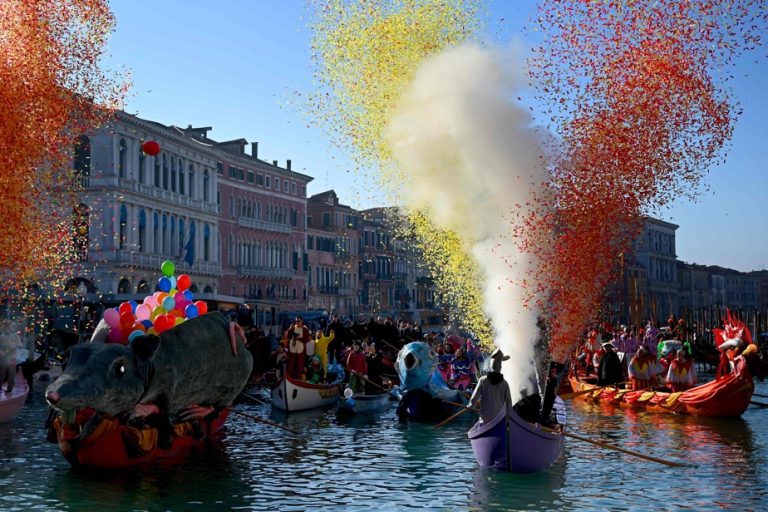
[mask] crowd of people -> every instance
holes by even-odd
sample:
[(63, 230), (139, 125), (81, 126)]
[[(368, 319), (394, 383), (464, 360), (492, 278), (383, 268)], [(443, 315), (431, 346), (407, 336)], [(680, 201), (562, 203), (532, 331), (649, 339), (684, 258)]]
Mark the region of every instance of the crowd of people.
[(660, 329), (651, 319), (637, 331), (623, 324), (616, 330), (609, 324), (597, 325), (587, 331), (578, 353), (577, 364), (586, 376), (595, 375), (599, 386), (613, 385), (628, 382), (630, 389), (660, 389), (665, 386), (671, 391), (683, 391), (692, 387), (698, 382), (691, 344), (691, 332), (683, 318), (678, 319), (670, 315), (666, 326)]

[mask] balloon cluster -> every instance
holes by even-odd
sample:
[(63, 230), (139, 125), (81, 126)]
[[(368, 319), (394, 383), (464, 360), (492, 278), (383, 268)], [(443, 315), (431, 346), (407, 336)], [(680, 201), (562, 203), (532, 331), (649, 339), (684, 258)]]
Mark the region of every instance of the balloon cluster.
[(174, 277), (175, 267), (173, 262), (167, 260), (162, 263), (161, 268), (162, 277), (158, 280), (157, 287), (159, 291), (145, 297), (141, 304), (133, 300), (124, 302), (119, 307), (107, 309), (103, 314), (104, 321), (111, 327), (106, 342), (126, 344), (138, 336), (146, 334), (159, 334), (187, 320), (207, 313), (207, 305), (203, 300), (194, 301), (192, 291), (190, 291), (191, 279), (186, 273)]

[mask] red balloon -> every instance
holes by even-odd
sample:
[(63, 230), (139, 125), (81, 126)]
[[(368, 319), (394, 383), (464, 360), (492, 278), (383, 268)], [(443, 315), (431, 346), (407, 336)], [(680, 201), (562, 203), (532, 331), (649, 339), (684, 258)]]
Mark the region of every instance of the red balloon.
[(193, 302), (197, 306), (199, 315), (203, 315), (207, 313), (208, 310), (207, 305), (204, 301), (200, 300)]
[(156, 156), (160, 151), (160, 145), (156, 141), (150, 140), (144, 142), (141, 146), (142, 151), (146, 154), (150, 156)]
[(178, 291), (184, 291), (188, 289), (191, 285), (191, 278), (186, 274), (182, 274), (178, 276), (177, 281), (176, 287)]
[(121, 315), (124, 313), (133, 313), (132, 308), (130, 303), (128, 302), (124, 302), (122, 303), (121, 303), (118, 310)]
[[(127, 312), (120, 312), (120, 322), (121, 326), (126, 327), (130, 327), (135, 323), (135, 318), (133, 314), (129, 311)], [(130, 310), (130, 305), (129, 308)]]
[(172, 321), (169, 321), (166, 315), (160, 315), (155, 319), (154, 326), (155, 330), (159, 333), (161, 333), (165, 331), (172, 326)]

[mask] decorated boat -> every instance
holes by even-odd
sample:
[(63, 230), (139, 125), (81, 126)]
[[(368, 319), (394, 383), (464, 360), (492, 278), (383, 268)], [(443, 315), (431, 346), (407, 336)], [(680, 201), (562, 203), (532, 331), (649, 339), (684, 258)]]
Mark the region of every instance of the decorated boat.
[[(489, 422), (478, 421), (467, 433), (478, 464), (484, 468), (516, 473), (532, 473), (540, 471), (551, 465), (562, 455), (564, 444), (563, 435), (557, 430), (530, 423), (522, 419), (512, 407), (500, 409), (498, 414)], [(564, 404), (557, 398), (554, 409), (558, 419), (560, 429), (565, 428), (566, 419)]]
[(714, 380), (681, 392), (670, 392), (650, 390), (630, 390), (611, 387), (600, 387), (595, 384), (579, 380), (573, 374), (569, 378), (577, 397), (589, 401), (602, 402), (629, 408), (643, 409), (651, 412), (679, 414), (708, 417), (739, 417), (749, 405), (754, 389), (754, 382), (745, 357), (741, 356), (734, 361), (734, 368), (732, 372), (718, 377)]
[(313, 384), (293, 378), (284, 373), (273, 385), (271, 392), (273, 406), (287, 412), (292, 412), (322, 407), (335, 403), (340, 395), (340, 385), (336, 383), (330, 384)]
[(83, 409), (78, 412), (72, 424), (66, 424), (60, 415), (55, 418), (49, 428), (49, 441), (58, 443), (60, 449), (66, 460), (74, 466), (105, 468), (116, 469), (151, 463), (177, 463), (186, 460), (192, 452), (205, 450), (210, 444), (215, 435), (222, 427), (228, 415), (228, 409), (224, 408), (204, 418), (186, 421), (174, 424), (170, 436), (164, 441), (157, 427), (146, 425), (139, 427), (133, 427), (115, 418), (98, 414), (92, 409)]
[(4, 386), (0, 390), (0, 423), (6, 423), (14, 420), (24, 406), (29, 390), (28, 384), (21, 372), (17, 372), (15, 378), (14, 387), (9, 393)]

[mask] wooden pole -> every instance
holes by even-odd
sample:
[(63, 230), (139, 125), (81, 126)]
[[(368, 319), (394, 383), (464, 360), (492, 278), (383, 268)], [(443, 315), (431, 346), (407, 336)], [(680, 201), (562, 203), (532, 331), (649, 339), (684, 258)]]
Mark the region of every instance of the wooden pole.
[(230, 412), (231, 412), (258, 422), (264, 423), (271, 426), (285, 430), (297, 435), (300, 435), (300, 432), (280, 424), (267, 419), (252, 415), (230, 408)]
[(474, 413), (474, 409), (465, 407), (445, 420), (434, 426), (433, 429), (437, 429), (452, 421), (456, 418), (464, 413), (469, 411), (473, 411)]

